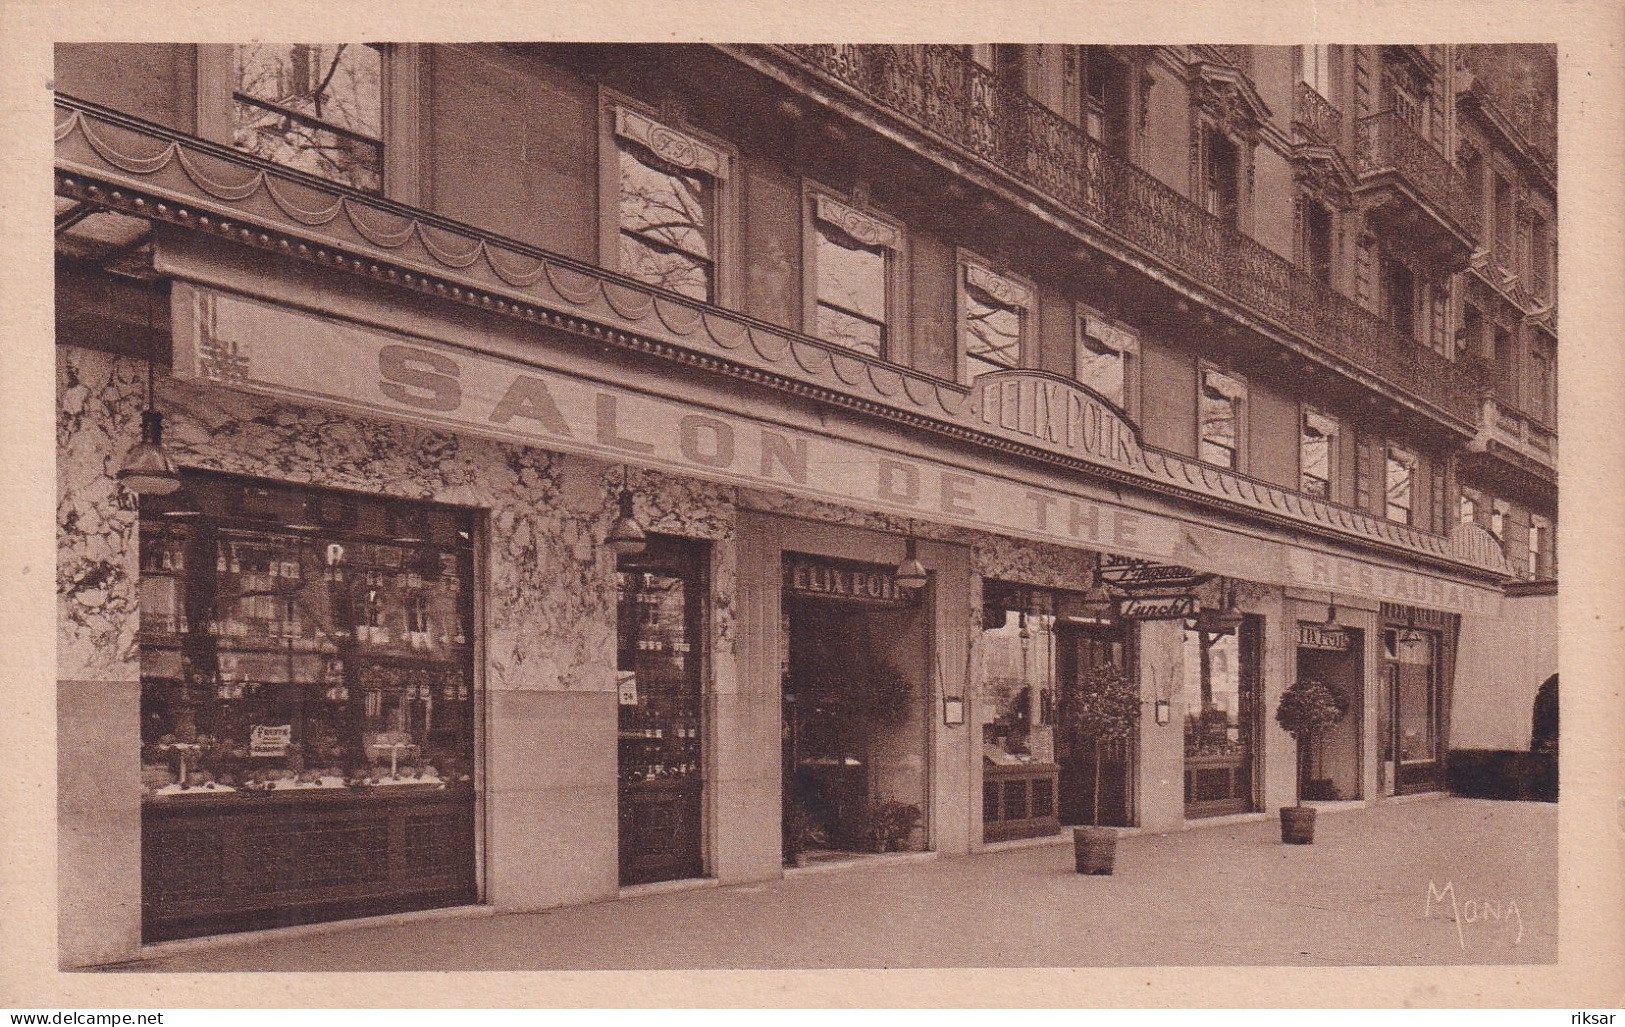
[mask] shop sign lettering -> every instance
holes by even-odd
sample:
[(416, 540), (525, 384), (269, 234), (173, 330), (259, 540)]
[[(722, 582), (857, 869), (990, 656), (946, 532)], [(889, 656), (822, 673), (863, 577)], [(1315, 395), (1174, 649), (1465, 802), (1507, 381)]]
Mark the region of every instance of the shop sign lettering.
[(1099, 577), (1126, 590), (1145, 588), (1165, 590), (1174, 589), (1188, 589), (1211, 579), (1214, 575), (1197, 572), (1188, 567), (1158, 563), (1148, 560), (1108, 555), (1102, 558)]
[(1134, 620), (1182, 620), (1195, 616), (1199, 607), (1198, 598), (1191, 594), (1128, 597), (1119, 602), (1119, 615), (1125, 619)]
[(908, 605), (918, 600), (919, 592), (900, 589), (890, 570), (877, 566), (847, 563), (803, 557), (786, 557), (785, 589), (793, 594), (842, 599), (866, 603), (892, 605)]
[(1392, 603), (1449, 612), (1493, 617), (1499, 614), (1500, 594), (1489, 589), (1452, 581), (1429, 574), (1378, 565), (1362, 561), (1294, 549), (1289, 552), (1288, 568), (1290, 583), (1324, 591), (1348, 592)]
[(1340, 628), (1329, 628), (1319, 625), (1300, 623), (1298, 630), (1298, 648), (1333, 651), (1347, 651), (1352, 643), (1348, 633)]
[[(177, 303), (177, 376), (509, 441), (667, 469), (734, 484), (770, 488), (867, 510), (884, 510), (1041, 541), (1076, 545), (1152, 558), (1168, 558), (1181, 542), (1179, 522), (1092, 499), (1084, 486), (1048, 485), (967, 469), (948, 462), (610, 386), (574, 375), (369, 326), (318, 317), (269, 303), (182, 285)], [(229, 354), (230, 377), (216, 373)], [(1046, 423), (1018, 419), (1029, 430)], [(1078, 436), (1088, 441), (1086, 414)]]
[(1136, 426), (1124, 418), (1119, 411), (1084, 388), (1045, 373), (1028, 370), (1008, 370), (979, 376), (973, 385), (969, 407), (979, 428), (1002, 436), (1075, 457), (1133, 469), (1143, 463)]
[(291, 744), (291, 724), (288, 725), (252, 725), (250, 735), (250, 757), (285, 757)]

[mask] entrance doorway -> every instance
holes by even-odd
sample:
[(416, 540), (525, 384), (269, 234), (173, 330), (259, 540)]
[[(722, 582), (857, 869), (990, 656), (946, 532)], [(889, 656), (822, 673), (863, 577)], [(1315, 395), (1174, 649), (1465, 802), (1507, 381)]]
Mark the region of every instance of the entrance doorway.
[(1364, 678), (1364, 632), (1358, 629), (1334, 628), (1300, 623), (1296, 668), (1298, 681), (1315, 680), (1329, 686), (1345, 713), (1335, 725), (1320, 734), (1313, 746), (1299, 745), (1297, 770), (1299, 794), (1305, 799), (1321, 801), (1362, 798), (1361, 782)]
[(1384, 748), (1384, 767), (1391, 768), (1395, 794), (1433, 790), (1443, 787), (1445, 776), (1440, 732), (1439, 633), (1408, 628), (1383, 630), (1382, 639), (1386, 679), (1378, 729)]
[[(917, 597), (878, 585), (871, 596), (813, 595), (787, 587), (784, 598), (783, 739), (783, 851), (787, 865), (821, 861), (853, 853), (924, 848), (927, 802), (925, 684), (927, 641), (924, 607)], [(890, 575), (890, 568), (835, 567), (836, 574)], [(821, 580), (802, 574), (802, 582)]]
[(1257, 808), (1257, 740), (1260, 728), (1260, 695), (1262, 683), (1264, 618), (1248, 613), (1233, 632), (1221, 634), (1189, 629), (1183, 634), (1184, 679), (1194, 683), (1193, 696), (1184, 724), (1184, 789), (1185, 815), (1188, 819), (1253, 811)]
[[(1078, 825), (1132, 826), (1134, 816), (1130, 769), (1135, 765), (1137, 748), (1132, 739), (1098, 743), (1069, 729), (1065, 716), (1057, 717), (1055, 751), (1058, 768), (1058, 811), (1061, 824)], [(1057, 665), (1062, 709), (1075, 695), (1092, 691), (1107, 672), (1133, 677), (1133, 656), (1127, 627), (1082, 627), (1060, 623), (1057, 628)]]

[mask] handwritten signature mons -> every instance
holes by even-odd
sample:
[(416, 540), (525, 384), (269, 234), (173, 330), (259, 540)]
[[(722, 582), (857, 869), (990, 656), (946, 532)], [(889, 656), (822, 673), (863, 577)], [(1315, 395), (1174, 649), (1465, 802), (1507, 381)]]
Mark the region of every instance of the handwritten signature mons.
[(1454, 921), (1460, 947), (1465, 950), (1465, 924), (1501, 923), (1516, 924), (1516, 934), (1513, 945), (1521, 943), (1524, 927), (1520, 909), (1516, 900), (1500, 901), (1482, 899), (1458, 901), (1452, 881), (1447, 880), (1442, 890), (1430, 878), (1423, 913), (1423, 919), (1432, 918), (1435, 906), (1443, 916), (1447, 899), (1450, 918)]

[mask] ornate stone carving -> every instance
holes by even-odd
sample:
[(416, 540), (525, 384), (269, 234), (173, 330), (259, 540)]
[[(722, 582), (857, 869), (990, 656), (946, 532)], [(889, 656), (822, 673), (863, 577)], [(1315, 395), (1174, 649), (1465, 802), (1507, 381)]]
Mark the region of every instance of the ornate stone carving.
[(628, 108), (615, 107), (616, 134), (645, 146), (661, 159), (680, 168), (699, 171), (719, 179), (728, 178), (729, 161), (725, 153), (684, 133), (672, 129)]
[(988, 269), (974, 262), (966, 262), (965, 267), (966, 283), (983, 291), (1003, 305), (1029, 311), (1032, 305), (1032, 291), (1025, 286), (995, 273)]
[(841, 230), (867, 246), (879, 246), (896, 251), (901, 248), (902, 236), (899, 230), (827, 195), (819, 193), (815, 197), (814, 213), (817, 218)]

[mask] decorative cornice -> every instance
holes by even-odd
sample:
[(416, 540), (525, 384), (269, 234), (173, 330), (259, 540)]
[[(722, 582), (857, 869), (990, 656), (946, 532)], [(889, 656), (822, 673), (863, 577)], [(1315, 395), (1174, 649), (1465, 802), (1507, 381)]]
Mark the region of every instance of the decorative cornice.
[(1488, 578), (1501, 576), (1501, 569), (1464, 562), (1446, 539), (1148, 447), (1130, 471), (976, 430), (967, 388), (677, 295), (501, 237), (67, 98), (57, 98), (57, 194), (537, 325), (846, 409), (980, 447), (1203, 506), (1253, 522), (1336, 540), (1417, 563)]

